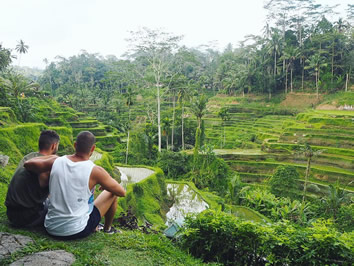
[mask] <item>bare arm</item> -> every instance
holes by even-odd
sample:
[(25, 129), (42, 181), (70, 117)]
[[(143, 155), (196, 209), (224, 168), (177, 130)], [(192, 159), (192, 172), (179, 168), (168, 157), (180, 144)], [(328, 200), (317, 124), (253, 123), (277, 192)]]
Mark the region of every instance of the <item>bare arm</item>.
[(95, 165), (91, 173), (90, 181), (89, 185), (91, 189), (94, 185), (99, 184), (103, 189), (108, 191), (119, 197), (125, 197), (126, 193), (124, 189), (116, 180), (112, 178), (106, 170), (101, 167)]
[(58, 157), (57, 155), (47, 155), (49, 156), (44, 156), (33, 158), (29, 160), (24, 163), (24, 167), (29, 171), (37, 174), (41, 174), (46, 172), (50, 172), (53, 164), (54, 162)]

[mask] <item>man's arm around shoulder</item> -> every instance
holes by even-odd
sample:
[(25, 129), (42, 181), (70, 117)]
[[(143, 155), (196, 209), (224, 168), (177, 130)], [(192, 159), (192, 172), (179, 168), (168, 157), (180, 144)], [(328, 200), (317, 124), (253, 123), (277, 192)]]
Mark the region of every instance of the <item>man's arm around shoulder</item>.
[(56, 159), (59, 158), (57, 155), (48, 155), (46, 156), (36, 157), (29, 160), (24, 163), (24, 166), (28, 171), (33, 172), (37, 174), (45, 173), (46, 172), (50, 172), (53, 164)]
[(113, 179), (105, 169), (99, 166), (94, 166), (94, 167), (91, 173), (90, 182), (91, 187), (92, 187), (97, 184), (101, 185), (103, 189), (108, 191), (119, 197), (125, 197), (126, 193), (126, 192), (122, 186), (114, 179)]

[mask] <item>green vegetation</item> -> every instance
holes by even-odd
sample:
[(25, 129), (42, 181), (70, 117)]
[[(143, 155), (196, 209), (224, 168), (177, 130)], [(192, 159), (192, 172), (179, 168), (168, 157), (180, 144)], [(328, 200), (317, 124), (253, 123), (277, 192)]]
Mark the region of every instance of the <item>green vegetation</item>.
[(279, 197), (292, 197), (293, 194), (296, 193), (297, 187), (297, 181), (299, 177), (299, 175), (297, 172), (295, 167), (291, 166), (279, 166), (276, 170), (272, 177), (269, 179), (270, 191), (275, 195)]
[[(48, 64), (42, 75), (35, 81), (27, 78), (9, 67), (12, 59), (12, 50), (0, 46), (0, 155), (10, 156), (8, 163), (0, 168), (0, 200), (4, 200), (7, 185), (18, 163), (25, 154), (37, 150), (37, 141), (41, 130), (50, 128), (57, 131), (61, 137), (59, 156), (73, 152), (73, 141), (80, 131), (88, 130), (96, 135), (96, 164), (102, 166), (117, 180), (121, 180), (117, 166), (143, 165), (154, 173), (142, 181), (128, 186), (126, 198), (119, 198), (117, 215), (130, 208), (141, 224), (152, 223), (155, 230), (165, 229), (166, 214), (174, 202), (167, 197), (166, 182), (186, 184), (209, 205), (210, 210), (188, 219), (182, 237), (176, 241), (189, 252), (207, 262), (242, 265), (270, 264), (281, 265), (303, 264), (348, 265), (353, 261), (354, 126), (353, 57), (354, 34), (352, 26), (342, 19), (329, 20), (329, 9), (312, 1), (293, 0), (266, 1), (264, 8), (268, 13), (266, 26), (261, 36), (251, 36), (238, 48), (229, 45), (222, 53), (211, 48), (190, 48), (179, 45), (182, 37), (158, 30), (144, 29), (132, 33), (126, 59), (120, 59), (82, 52), (69, 58), (60, 58)], [(10, 231), (32, 236), (36, 243), (0, 263), (9, 263), (22, 256), (36, 251), (62, 248), (75, 254), (78, 265), (117, 264), (120, 257), (125, 257), (130, 264), (187, 264), (196, 265), (204, 263), (188, 255), (160, 234), (144, 235), (139, 232), (127, 232), (111, 237), (97, 232), (86, 241), (62, 242), (53, 241), (42, 234), (9, 228), (6, 222), (5, 207), (0, 204), (0, 231)], [(21, 40), (16, 49), (20, 55), (27, 52), (28, 46)], [(348, 5), (349, 20), (353, 14), (353, 5)]]
[[(15, 230), (8, 227), (5, 223), (0, 223), (0, 231), (26, 235), (32, 237), (35, 242), (29, 245), (23, 250), (15, 253), (9, 258), (1, 261), (1, 265), (8, 265), (15, 260), (27, 255), (46, 250), (52, 250), (63, 249), (74, 254), (76, 260), (73, 265), (112, 265), (121, 264), (124, 258), (125, 265), (155, 265), (160, 264), (187, 265), (203, 265), (202, 261), (194, 258), (190, 255), (188, 255), (166, 238), (160, 235), (151, 234), (147, 235), (137, 231), (124, 231), (120, 234), (109, 236), (103, 233), (95, 233), (84, 240), (72, 241), (58, 241), (51, 238), (42, 232), (30, 232), (26, 230)], [(0, 217), (4, 217), (2, 211)]]
[(335, 264), (350, 265), (353, 259), (353, 233), (341, 234), (334, 229), (329, 221), (319, 221), (312, 223), (312, 227), (302, 228), (287, 222), (283, 222), (267, 225), (255, 223), (248, 221), (243, 221), (234, 217), (221, 212), (208, 211), (201, 214), (195, 219), (188, 219), (188, 229), (184, 232), (181, 245), (189, 251), (194, 256), (202, 258), (206, 262), (213, 261), (217, 261), (227, 265), (254, 265), (263, 264), (267, 262), (271, 264), (323, 264)]
[(138, 183), (128, 185), (127, 192), (127, 196), (119, 199), (117, 214), (118, 213), (129, 208), (134, 212), (141, 222), (147, 221), (160, 229), (165, 227), (166, 212), (168, 211), (168, 205), (166, 187), (163, 173), (161, 169), (155, 168), (150, 168), (155, 172), (151, 176)]

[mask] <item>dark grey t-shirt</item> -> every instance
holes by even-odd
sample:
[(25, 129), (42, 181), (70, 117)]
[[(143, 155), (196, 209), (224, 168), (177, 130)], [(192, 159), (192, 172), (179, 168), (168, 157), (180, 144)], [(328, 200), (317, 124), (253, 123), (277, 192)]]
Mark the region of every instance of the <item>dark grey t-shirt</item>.
[(13, 176), (9, 185), (7, 194), (5, 204), (8, 208), (19, 210), (31, 209), (36, 210), (43, 208), (43, 203), (48, 196), (49, 192), (49, 187), (41, 188), (39, 184), (38, 176), (26, 170), (23, 166), (25, 161), (42, 155), (37, 152), (33, 152), (26, 155), (20, 162)]

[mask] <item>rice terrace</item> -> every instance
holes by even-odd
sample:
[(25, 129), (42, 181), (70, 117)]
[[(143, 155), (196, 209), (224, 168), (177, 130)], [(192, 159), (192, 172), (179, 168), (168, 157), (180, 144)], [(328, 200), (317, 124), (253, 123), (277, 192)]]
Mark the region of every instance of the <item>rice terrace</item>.
[[(354, 4), (329, 6), (322, 1), (306, 0), (274, 0), (262, 2), (265, 21), (261, 33), (248, 35), (236, 45), (231, 43), (219, 50), (212, 45), (189, 46), (184, 43), (184, 37), (159, 28), (145, 27), (129, 32), (126, 49), (119, 55), (103, 55), (82, 50), (77, 54), (46, 59), (43, 69), (22, 66), (20, 62), (36, 48), (20, 40), (15, 47), (0, 42), (0, 265), (349, 265), (353, 265), (354, 255)], [(71, 235), (53, 235), (49, 229), (53, 211), (74, 213), (74, 206), (91, 206), (89, 212), (62, 219), (87, 219), (87, 229), (96, 210), (99, 216), (88, 235), (74, 240), (63, 238)], [(38, 191), (46, 191), (39, 204), (44, 212), (38, 225), (23, 224), (31, 201), (41, 196)], [(63, 158), (80, 158), (67, 164), (88, 165), (93, 169), (86, 173), (85, 167), (73, 177), (81, 181), (65, 181), (73, 173), (64, 169), (56, 182), (56, 172)], [(49, 145), (51, 154), (41, 153), (42, 134), (54, 134), (59, 140)], [(34, 180), (28, 187), (15, 181), (20, 170)], [(79, 193), (78, 203), (70, 203), (71, 194), (56, 206), (59, 193)], [(102, 198), (113, 199), (106, 211), (102, 212)], [(12, 206), (21, 193), (28, 193), (18, 206)], [(27, 157), (38, 152), (34, 159)], [(17, 214), (15, 221), (10, 216)]]

